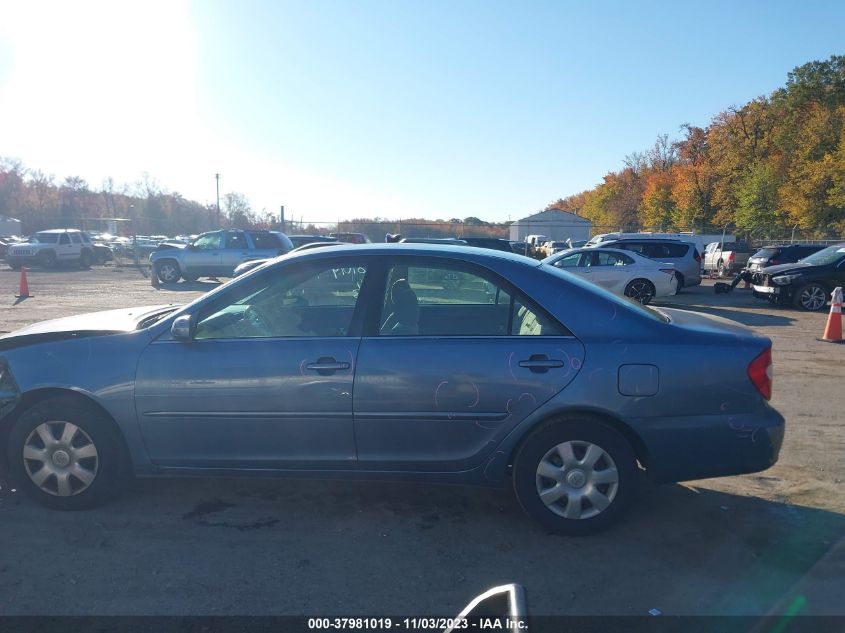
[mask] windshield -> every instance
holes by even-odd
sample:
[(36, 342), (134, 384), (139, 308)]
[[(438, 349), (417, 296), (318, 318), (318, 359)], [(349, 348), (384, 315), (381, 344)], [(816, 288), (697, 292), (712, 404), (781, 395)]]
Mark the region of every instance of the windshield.
[(34, 235), (32, 241), (33, 243), (50, 244), (55, 244), (58, 242), (59, 234), (55, 233), (39, 232)]
[(806, 257), (799, 261), (803, 264), (807, 264), (821, 266), (832, 264), (844, 258), (845, 258), (845, 245), (839, 245), (831, 246)]

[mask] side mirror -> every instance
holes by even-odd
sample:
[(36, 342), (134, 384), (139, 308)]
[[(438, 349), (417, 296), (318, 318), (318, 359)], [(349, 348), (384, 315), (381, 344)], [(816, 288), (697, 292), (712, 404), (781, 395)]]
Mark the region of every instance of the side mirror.
[(192, 340), (192, 319), (191, 315), (181, 315), (174, 320), (171, 326), (171, 335), (175, 340), (186, 341)]

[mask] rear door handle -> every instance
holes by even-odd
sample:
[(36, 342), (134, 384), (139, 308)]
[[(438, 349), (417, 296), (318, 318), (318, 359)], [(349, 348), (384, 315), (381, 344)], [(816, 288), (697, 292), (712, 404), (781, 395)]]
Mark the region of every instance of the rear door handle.
[(526, 368), (535, 373), (543, 373), (552, 368), (560, 368), (564, 366), (564, 362), (557, 359), (551, 359), (546, 356), (541, 354), (533, 355), (527, 360), (519, 361), (518, 366)]
[(346, 362), (338, 362), (332, 357), (321, 357), (315, 362), (304, 365), (307, 370), (316, 371), (322, 375), (329, 375), (337, 371), (348, 370), (350, 367), (350, 363)]

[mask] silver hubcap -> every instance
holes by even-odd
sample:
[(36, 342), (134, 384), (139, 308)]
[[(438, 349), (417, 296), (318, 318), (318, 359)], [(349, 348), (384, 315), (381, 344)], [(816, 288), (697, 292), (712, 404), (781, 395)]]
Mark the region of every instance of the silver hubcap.
[(164, 281), (168, 282), (174, 280), (176, 276), (176, 270), (174, 266), (170, 264), (165, 264), (160, 267), (160, 275)]
[(642, 303), (647, 303), (652, 297), (651, 289), (647, 283), (643, 282), (638, 282), (631, 285), (629, 295), (633, 299)]
[(806, 288), (802, 291), (801, 298), (802, 305), (809, 310), (819, 310), (826, 302), (826, 296), (823, 290), (816, 286)]
[(79, 494), (88, 488), (93, 482), (96, 476), (99, 463), (97, 450), (89, 435), (77, 426), (69, 422), (53, 421), (43, 423), (33, 430), (25, 442), (23, 450), (24, 463), (27, 474), (34, 484), (46, 493), (56, 496), (71, 496)]
[(593, 518), (610, 506), (618, 491), (619, 477), (616, 466), (609, 454), (596, 444), (582, 441), (569, 441), (557, 445), (547, 452), (538, 465), (536, 473), (536, 487), (540, 498), (549, 510), (562, 517), (575, 520)]

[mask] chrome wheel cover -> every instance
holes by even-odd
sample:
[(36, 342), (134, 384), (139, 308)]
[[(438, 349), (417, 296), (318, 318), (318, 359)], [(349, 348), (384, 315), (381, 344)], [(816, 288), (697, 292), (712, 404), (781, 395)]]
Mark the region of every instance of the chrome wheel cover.
[(539, 462), (536, 472), (536, 489), (541, 500), (549, 510), (566, 519), (577, 520), (593, 518), (608, 508), (616, 497), (619, 485), (619, 474), (615, 463), (608, 453), (597, 445), (590, 442), (573, 440), (561, 443), (550, 449)]
[(88, 434), (76, 425), (65, 421), (49, 421), (41, 424), (32, 431), (24, 444), (23, 451), (24, 467), (29, 478), (40, 490), (53, 496), (66, 497), (78, 495), (90, 487), (96, 477), (99, 464), (99, 456), (95, 445)]

